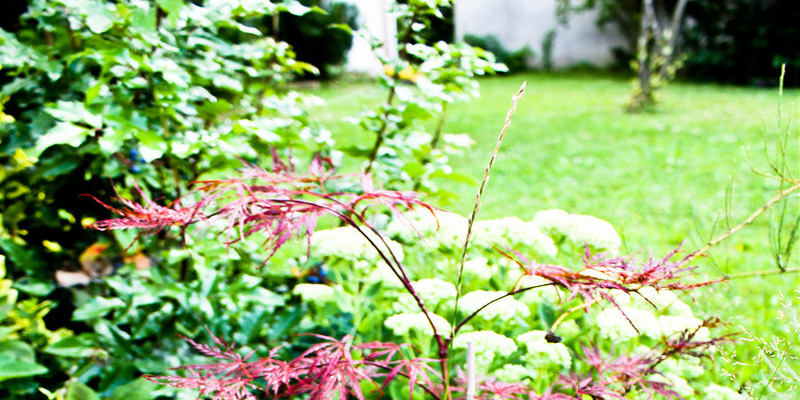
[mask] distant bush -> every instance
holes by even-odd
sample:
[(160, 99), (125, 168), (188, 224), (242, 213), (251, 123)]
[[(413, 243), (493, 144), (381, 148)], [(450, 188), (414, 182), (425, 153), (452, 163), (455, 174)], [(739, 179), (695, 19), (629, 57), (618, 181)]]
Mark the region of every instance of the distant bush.
[(309, 7), (319, 7), (320, 12), (312, 12), (301, 15), (285, 14), (280, 17), (279, 39), (292, 45), (295, 51), (297, 59), (318, 67), (320, 71), (320, 77), (326, 78), (333, 74), (333, 68), (344, 63), (348, 51), (352, 45), (352, 35), (344, 30), (336, 28), (335, 24), (344, 24), (354, 29), (357, 27), (358, 9), (355, 5), (339, 2), (330, 2), (319, 0), (300, 0), (302, 4)]
[(497, 60), (507, 66), (510, 73), (521, 71), (529, 69), (528, 60), (534, 57), (534, 51), (527, 46), (517, 50), (510, 50), (504, 47), (496, 36), (492, 35), (481, 36), (468, 34), (464, 36), (464, 41), (472, 46), (479, 47), (494, 54)]
[(684, 47), (690, 54), (685, 65), (687, 75), (694, 78), (724, 82), (776, 86), (781, 64), (787, 64), (785, 86), (800, 86), (800, 50), (795, 43), (800, 34), (800, 11), (795, 0), (779, 0), (768, 2), (753, 0), (733, 0), (717, 1), (700, 0), (688, 3), (686, 13), (688, 21), (684, 35)]

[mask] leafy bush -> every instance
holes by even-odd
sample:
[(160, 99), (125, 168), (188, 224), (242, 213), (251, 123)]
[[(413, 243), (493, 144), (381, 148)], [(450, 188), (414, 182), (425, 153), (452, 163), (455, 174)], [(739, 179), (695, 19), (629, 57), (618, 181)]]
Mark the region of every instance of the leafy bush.
[(787, 72), (784, 86), (800, 86), (800, 50), (790, 44), (800, 33), (797, 22), (800, 17), (800, 11), (794, 2), (785, 0), (769, 2), (753, 0), (726, 0), (722, 1), (696, 1), (688, 3), (686, 13), (690, 21), (684, 36), (685, 48), (691, 53), (686, 62), (686, 72), (688, 76), (711, 81), (774, 86), (778, 84), (777, 78), (782, 64), (786, 64)]
[(517, 72), (529, 69), (529, 63), (535, 53), (527, 46), (517, 50), (509, 50), (504, 47), (496, 36), (492, 35), (481, 36), (468, 34), (464, 36), (464, 41), (469, 44), (483, 49), (494, 54), (498, 62), (502, 63), (507, 66), (509, 72)]
[(320, 12), (311, 12), (300, 15), (289, 14), (281, 17), (278, 34), (279, 39), (291, 44), (296, 53), (296, 59), (310, 64), (319, 68), (321, 78), (328, 78), (332, 75), (333, 69), (346, 61), (346, 55), (352, 44), (352, 35), (344, 29), (335, 25), (345, 25), (352, 29), (356, 29), (358, 10), (355, 5), (342, 2), (333, 2), (318, 0), (303, 0), (299, 2), (306, 6), (319, 8)]

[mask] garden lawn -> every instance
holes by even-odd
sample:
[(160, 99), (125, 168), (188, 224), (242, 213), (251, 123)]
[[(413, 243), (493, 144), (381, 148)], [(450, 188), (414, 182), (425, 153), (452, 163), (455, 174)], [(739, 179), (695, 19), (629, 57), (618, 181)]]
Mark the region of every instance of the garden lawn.
[[(467, 133), (477, 142), (470, 153), (452, 158), (453, 170), (475, 177), (473, 184), (442, 182), (442, 186), (458, 195), (453, 203), (435, 205), (466, 215), (472, 209), (475, 193), (513, 95), (524, 80), (528, 83), (527, 93), (519, 105), (493, 171), (479, 218), (514, 216), (530, 220), (538, 210), (558, 208), (577, 214), (588, 214), (610, 221), (624, 237), (626, 251), (641, 257), (662, 256), (684, 243), (682, 250), (692, 250), (727, 230), (726, 215), (734, 226), (776, 194), (778, 183), (753, 173), (753, 169), (770, 172), (765, 153), (765, 139), (772, 155), (781, 132), (790, 134), (788, 147), (791, 166), (798, 173), (800, 91), (786, 90), (781, 103), (777, 88), (749, 88), (683, 83), (670, 84), (662, 93), (658, 112), (633, 115), (623, 111), (632, 86), (630, 80), (615, 77), (564, 73), (555, 75), (529, 74), (481, 79), (481, 98), (451, 106), (445, 127), (446, 133)], [(719, 315), (733, 324), (731, 330), (739, 330), (739, 324), (764, 339), (782, 335), (789, 329), (780, 318), (780, 292), (790, 299), (800, 282), (798, 273), (738, 279), (695, 292), (696, 308), (709, 315)], [(387, 93), (366, 82), (333, 83), (313, 92), (328, 102), (315, 111), (340, 146), (357, 141), (367, 146), (375, 140), (341, 118), (384, 102)], [(700, 272), (714, 278), (747, 271), (775, 269), (769, 238), (769, 215), (765, 215), (710, 253), (712, 257), (699, 261)], [(738, 346), (740, 360), (745, 361), (758, 350), (755, 345)], [(736, 372), (742, 380), (761, 368), (741, 366)], [(795, 197), (789, 209), (796, 215), (799, 203)], [(779, 128), (779, 106), (782, 102), (783, 110)]]

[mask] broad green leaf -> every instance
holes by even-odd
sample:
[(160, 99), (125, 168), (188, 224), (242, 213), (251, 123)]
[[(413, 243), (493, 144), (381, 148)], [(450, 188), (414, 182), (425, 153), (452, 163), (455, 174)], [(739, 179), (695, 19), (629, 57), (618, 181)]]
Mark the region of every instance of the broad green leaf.
[(0, 342), (0, 360), (5, 361), (18, 361), (35, 362), (35, 353), (33, 348), (27, 343), (16, 339), (14, 340), (9, 340)]
[(90, 31), (97, 34), (101, 34), (109, 29), (113, 26), (113, 22), (112, 17), (108, 11), (105, 7), (101, 7), (98, 11), (87, 16), (86, 23)]
[(103, 120), (102, 116), (93, 113), (86, 109), (83, 103), (75, 101), (58, 101), (55, 105), (45, 109), (46, 112), (55, 118), (65, 122), (70, 122), (83, 123), (91, 126), (97, 128), (101, 127)]
[(65, 144), (73, 147), (77, 147), (82, 144), (89, 135), (90, 131), (88, 128), (81, 127), (69, 122), (58, 122), (56, 125), (38, 139), (35, 147), (26, 153), (27, 157), (37, 158), (48, 148), (55, 145)]
[(35, 362), (19, 361), (0, 361), (0, 381), (16, 378), (26, 377), (44, 374), (50, 371), (47, 368)]
[(109, 400), (152, 400), (157, 396), (153, 393), (158, 386), (154, 383), (141, 378), (115, 388)]
[(105, 315), (112, 310), (123, 307), (126, 304), (121, 300), (117, 298), (113, 298), (109, 299), (101, 297), (94, 297), (85, 304), (73, 312), (73, 321), (80, 321), (99, 318)]
[(177, 13), (183, 8), (185, 4), (184, 0), (157, 0), (158, 6), (162, 8), (167, 14)]
[(64, 357), (82, 358), (91, 356), (97, 352), (97, 350), (87, 345), (85, 340), (77, 336), (69, 336), (54, 343), (48, 346), (44, 350), (45, 353), (52, 354)]
[(68, 386), (66, 400), (100, 400), (99, 395), (86, 385), (80, 382), (73, 382)]

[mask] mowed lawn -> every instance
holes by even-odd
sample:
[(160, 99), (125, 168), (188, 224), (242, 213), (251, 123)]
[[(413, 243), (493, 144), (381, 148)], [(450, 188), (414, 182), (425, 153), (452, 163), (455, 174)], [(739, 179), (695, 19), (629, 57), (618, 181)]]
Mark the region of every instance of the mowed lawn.
[[(631, 80), (617, 77), (562, 73), (558, 74), (527, 74), (481, 79), (481, 97), (470, 102), (451, 105), (444, 130), (449, 133), (467, 133), (477, 142), (470, 153), (451, 158), (453, 169), (474, 177), (475, 184), (441, 183), (459, 197), (454, 203), (437, 205), (466, 215), (471, 210), (477, 188), (512, 97), (524, 80), (528, 85), (496, 162), (479, 219), (515, 216), (528, 220), (539, 210), (558, 208), (574, 213), (595, 215), (611, 222), (624, 237), (627, 252), (642, 257), (660, 257), (684, 243), (683, 250), (692, 250), (728, 229), (728, 221), (735, 226), (777, 193), (778, 183), (752, 171), (770, 172), (765, 150), (774, 155), (779, 138), (784, 135), (788, 160), (795, 173), (800, 173), (800, 123), (800, 91), (786, 89), (781, 100), (777, 88), (744, 88), (706, 84), (674, 83), (663, 90), (658, 112), (632, 115), (623, 111), (632, 86)], [(732, 332), (741, 326), (767, 339), (787, 333), (787, 321), (780, 319), (780, 292), (788, 300), (795, 296), (794, 314), (797, 310), (798, 273), (738, 279), (694, 292), (698, 310), (730, 320)], [(716, 279), (739, 272), (775, 269), (770, 244), (769, 215), (765, 215), (698, 262), (700, 272)], [(339, 145), (354, 141), (370, 144), (374, 139), (341, 119), (382, 103), (387, 95), (374, 83), (332, 83), (314, 92), (328, 102), (315, 110)], [(747, 358), (757, 350), (753, 344), (739, 349), (739, 357)], [(737, 372), (744, 380), (759, 368), (741, 366)], [(796, 217), (800, 203), (795, 196), (789, 209)], [(796, 254), (791, 266), (797, 266)], [(779, 106), (783, 108), (779, 122)]]

